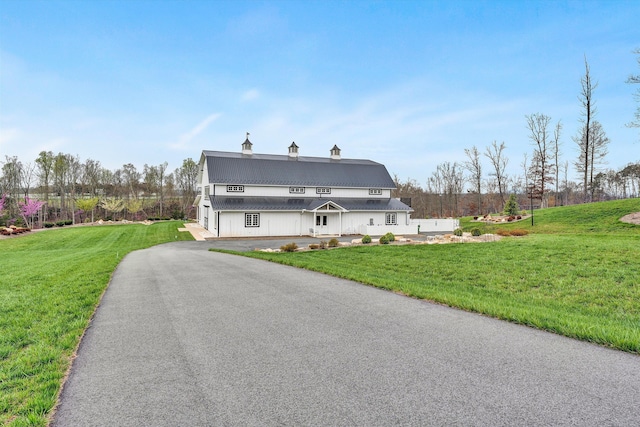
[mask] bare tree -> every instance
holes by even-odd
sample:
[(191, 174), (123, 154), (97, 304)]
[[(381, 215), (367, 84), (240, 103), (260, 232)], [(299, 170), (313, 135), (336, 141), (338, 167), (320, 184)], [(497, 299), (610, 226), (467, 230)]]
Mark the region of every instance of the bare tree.
[(184, 160), (182, 166), (174, 171), (179, 191), (180, 190), (182, 197), (182, 208), (184, 213), (186, 213), (192, 205), (195, 199), (198, 170), (198, 164), (193, 159), (189, 158)]
[(560, 150), (560, 136), (562, 128), (562, 125), (560, 121), (558, 121), (555, 128), (552, 143), (552, 149), (554, 161), (555, 169), (555, 191), (554, 206), (557, 206), (557, 200), (559, 192), (559, 188), (560, 158), (561, 153)]
[(593, 92), (597, 86), (591, 78), (589, 66), (585, 55), (585, 74), (581, 80), (581, 91), (579, 97), (582, 109), (582, 125), (577, 136), (573, 138), (579, 149), (579, 158), (577, 163), (580, 163), (579, 172), (582, 172), (583, 182), (583, 194), (584, 202), (588, 200), (590, 160), (592, 133), (593, 128), (591, 124), (596, 113), (595, 102), (593, 99)]
[(122, 172), (122, 176), (127, 190), (126, 193), (127, 201), (131, 195), (136, 199), (138, 198), (138, 190), (141, 176), (134, 165), (130, 163), (123, 165)]
[(505, 171), (508, 163), (508, 158), (505, 157), (504, 152), (506, 147), (503, 141), (499, 146), (496, 141), (493, 141), (492, 145), (486, 148), (485, 156), (490, 159), (493, 168), (493, 172), (489, 173), (490, 176), (494, 176), (497, 182), (498, 191), (500, 198), (501, 205), (500, 210), (503, 207), (506, 201), (505, 196), (506, 190), (507, 176)]
[(21, 183), (23, 172), (23, 165), (17, 156), (5, 156), (5, 161), (1, 169), (2, 173), (0, 176), (0, 197), (3, 197), (6, 193), (9, 197), (8, 200), (5, 200), (4, 209), (9, 212), (10, 216), (17, 216), (18, 208), (18, 197), (21, 192)]
[(540, 197), (541, 201), (541, 207), (547, 206), (546, 199), (547, 191), (546, 184), (552, 183), (555, 166), (552, 161), (551, 152), (551, 148), (552, 144), (548, 134), (548, 128), (551, 118), (543, 114), (537, 113), (531, 115), (525, 116), (527, 120), (527, 127), (530, 132), (529, 138), (534, 146), (534, 150), (531, 163), (531, 176), (534, 187), (534, 193)]
[[(591, 141), (589, 145), (589, 150), (585, 152), (581, 151), (579, 154), (578, 160), (575, 165), (578, 172), (587, 175), (587, 189), (590, 200), (593, 200), (593, 196), (595, 192), (594, 180), (598, 172), (597, 166), (605, 164), (605, 158), (608, 153), (608, 145), (610, 141), (606, 135), (602, 126), (597, 120), (591, 121), (591, 132), (583, 132), (581, 137), (585, 138), (587, 133), (590, 135)], [(589, 167), (586, 172), (582, 169), (585, 165)], [(589, 157), (585, 162), (584, 156)]]
[[(48, 205), (50, 189), (49, 185), (51, 181), (52, 172), (55, 159), (53, 152), (49, 151), (41, 151), (38, 157), (35, 161), (37, 165), (38, 169), (38, 175), (39, 183), (41, 187), (44, 194), (44, 203)], [(47, 209), (45, 209), (45, 214), (44, 219), (46, 222), (46, 215)]]
[(478, 198), (477, 203), (477, 214), (482, 213), (482, 165), (479, 151), (475, 145), (470, 149), (466, 149), (464, 150), (469, 160), (463, 163), (465, 169), (471, 174), (470, 180), (474, 186), (474, 191), (477, 195)]
[[(165, 186), (166, 174), (166, 170), (168, 166), (168, 162), (164, 162), (156, 167), (158, 179), (159, 196), (160, 216), (162, 217), (163, 214)], [(197, 178), (197, 172), (196, 174), (196, 180)]]
[(92, 198), (98, 196), (99, 189), (102, 185), (101, 175), (102, 169), (99, 161), (96, 161), (91, 159), (87, 159), (83, 164), (82, 177), (82, 182), (83, 186), (82, 193), (88, 193)]
[(55, 156), (52, 170), (54, 187), (60, 198), (60, 216), (65, 218), (67, 218), (66, 199), (67, 191), (66, 187), (68, 179), (67, 176), (69, 172), (69, 167), (68, 156), (62, 153), (59, 153)]
[[(640, 128), (640, 105), (636, 109), (634, 115), (634, 119), (626, 125), (632, 127)], [(626, 81), (626, 83), (631, 84), (640, 84), (640, 74), (631, 74)], [(634, 97), (638, 103), (640, 104), (640, 88), (639, 86), (634, 94)], [(638, 55), (637, 61), (640, 66), (640, 48), (638, 48), (633, 51), (634, 54)]]

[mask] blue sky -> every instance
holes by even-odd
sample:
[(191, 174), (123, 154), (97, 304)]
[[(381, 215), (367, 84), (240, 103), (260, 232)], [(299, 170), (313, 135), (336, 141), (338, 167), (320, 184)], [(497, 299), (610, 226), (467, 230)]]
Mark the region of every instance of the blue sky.
[(248, 131), (256, 153), (284, 154), (293, 140), (303, 155), (325, 157), (336, 143), (345, 158), (368, 158), (385, 164), (392, 175), (415, 179), (422, 187), (440, 162), (465, 162), (464, 149), (475, 145), (482, 151), (495, 140), (506, 144), (510, 173), (520, 175), (523, 153), (532, 151), (524, 115), (542, 113), (562, 122), (563, 159), (573, 163), (578, 153), (571, 137), (576, 135), (580, 116), (579, 93), (585, 55), (598, 86), (594, 92), (599, 119), (611, 141), (607, 166), (616, 169), (640, 158), (639, 130), (626, 127), (637, 107), (632, 95), (636, 88), (624, 82), (630, 74), (640, 73), (633, 50), (640, 47), (640, 2), (636, 1), (228, 1), (36, 1), (0, 0), (0, 157), (17, 155), (23, 162), (32, 162), (43, 149), (98, 160), (111, 170), (130, 162), (138, 166), (168, 162), (171, 171), (189, 157), (197, 160), (202, 150), (238, 151)]

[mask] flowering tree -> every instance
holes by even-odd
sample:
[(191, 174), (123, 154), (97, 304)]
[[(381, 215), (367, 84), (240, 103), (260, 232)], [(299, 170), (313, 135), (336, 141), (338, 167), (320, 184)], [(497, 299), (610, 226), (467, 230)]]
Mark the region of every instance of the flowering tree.
[(4, 220), (5, 218), (3, 216), (4, 206), (6, 201), (7, 195), (5, 194), (3, 194), (1, 198), (0, 196), (0, 224), (4, 224)]
[(29, 199), (28, 197), (25, 197), (25, 203), (19, 202), (19, 206), (23, 217), (28, 226), (31, 227), (33, 226), (33, 215), (37, 213), (44, 204), (44, 202), (33, 199)]

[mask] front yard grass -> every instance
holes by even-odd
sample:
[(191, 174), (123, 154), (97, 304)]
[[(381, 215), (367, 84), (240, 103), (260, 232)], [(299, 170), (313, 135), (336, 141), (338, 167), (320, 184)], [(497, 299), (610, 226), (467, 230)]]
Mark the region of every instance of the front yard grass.
[(176, 231), (182, 222), (173, 221), (157, 223), (149, 226), (139, 224), (65, 228), (44, 231), (0, 241), (1, 266), (0, 270), (0, 424), (16, 426), (33, 425), (43, 426), (47, 424), (47, 416), (53, 407), (63, 378), (69, 366), (71, 357), (117, 265), (126, 254), (132, 251), (175, 240), (192, 240), (191, 234)]
[[(424, 299), (518, 323), (634, 353), (640, 353), (640, 226), (620, 223), (617, 219), (626, 214), (640, 210), (640, 199), (628, 200), (547, 209), (536, 212), (536, 225), (532, 228), (529, 223), (504, 224), (504, 228), (524, 228), (533, 233), (525, 237), (508, 237), (496, 242), (440, 245), (362, 246), (323, 251), (285, 253), (246, 252), (241, 254), (321, 272)], [(467, 218), (462, 221), (464, 229), (478, 226)], [(503, 225), (491, 225), (493, 231)]]

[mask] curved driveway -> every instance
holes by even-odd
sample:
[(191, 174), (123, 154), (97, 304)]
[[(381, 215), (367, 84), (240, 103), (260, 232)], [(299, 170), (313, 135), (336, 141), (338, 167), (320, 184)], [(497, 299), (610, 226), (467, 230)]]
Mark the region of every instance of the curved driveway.
[(328, 426), (453, 425), (513, 426), (518, 425), (640, 425), (640, 357), (520, 326), (412, 299), (345, 280), (267, 262), (206, 251), (212, 243), (178, 242), (131, 253), (121, 262), (81, 344), (52, 426), (219, 426), (324, 425)]

